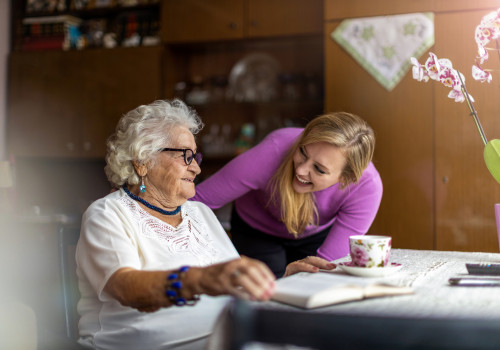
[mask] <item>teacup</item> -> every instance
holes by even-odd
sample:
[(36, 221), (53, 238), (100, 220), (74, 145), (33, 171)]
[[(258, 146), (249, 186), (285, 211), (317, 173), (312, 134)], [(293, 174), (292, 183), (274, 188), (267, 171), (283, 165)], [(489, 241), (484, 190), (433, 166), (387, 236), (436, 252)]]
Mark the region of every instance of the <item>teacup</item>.
[(349, 240), (350, 248), (350, 254), (352, 262), (355, 266), (369, 268), (380, 267), (384, 267), (389, 265), (390, 254), (391, 250), (392, 240), (391, 236), (367, 235), (358, 235), (354, 236), (350, 236)]

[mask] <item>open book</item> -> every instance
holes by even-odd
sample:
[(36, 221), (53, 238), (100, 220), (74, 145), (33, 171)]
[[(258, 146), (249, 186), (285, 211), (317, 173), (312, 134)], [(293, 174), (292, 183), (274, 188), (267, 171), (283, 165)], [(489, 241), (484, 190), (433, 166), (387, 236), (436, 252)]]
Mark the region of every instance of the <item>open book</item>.
[(370, 298), (386, 296), (412, 294), (413, 290), (411, 288), (382, 283), (379, 281), (350, 276), (325, 272), (311, 273), (303, 272), (280, 279), (276, 283), (275, 293), (272, 299), (275, 301), (296, 306), (307, 309), (315, 308), (333, 304)]

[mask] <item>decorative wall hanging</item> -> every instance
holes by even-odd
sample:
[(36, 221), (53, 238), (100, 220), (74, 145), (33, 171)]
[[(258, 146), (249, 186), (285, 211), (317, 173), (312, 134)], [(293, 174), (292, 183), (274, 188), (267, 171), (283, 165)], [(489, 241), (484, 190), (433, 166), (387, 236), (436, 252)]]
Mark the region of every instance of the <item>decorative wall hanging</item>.
[(386, 89), (390, 91), (396, 86), (409, 70), (411, 57), (419, 57), (434, 44), (434, 13), (413, 13), (409, 14), (349, 19), (345, 20), (331, 33), (331, 37), (337, 42)]

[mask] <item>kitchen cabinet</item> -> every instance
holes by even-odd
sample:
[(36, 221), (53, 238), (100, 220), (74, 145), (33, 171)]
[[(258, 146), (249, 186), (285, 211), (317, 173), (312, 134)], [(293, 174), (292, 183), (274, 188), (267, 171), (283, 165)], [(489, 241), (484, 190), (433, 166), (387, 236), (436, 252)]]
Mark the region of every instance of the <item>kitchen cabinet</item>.
[(185, 0), (181, 1), (173, 0), (165, 0), (162, 7), (161, 23), (164, 24), (161, 30), (162, 40), (168, 43), (195, 42), (279, 36), (314, 34), (322, 33), (323, 0), (317, 0)]
[[(482, 17), (499, 6), (493, 1), (423, 1), (355, 0), (347, 2), (327, 0), (325, 4), (325, 110), (345, 110), (360, 115), (374, 128), (377, 140), (374, 162), (380, 173), (384, 184), (384, 193), (380, 210), (369, 232), (392, 235), (394, 247), (402, 248), (497, 252), (498, 247), (493, 204), (499, 202), (500, 186), (488, 172), (483, 159), (483, 145), (466, 104), (457, 103), (447, 97), (449, 89), (434, 81), (423, 83), (412, 79), (411, 70), (391, 92), (385, 89), (329, 36), (344, 18), (431, 11), (435, 13), (435, 45), (429, 50), (441, 58), (449, 58), (466, 77), (467, 88), (476, 101), (475, 106), (488, 138), (500, 138), (500, 123), (495, 122), (500, 112), (498, 81), (500, 77), (495, 75), (491, 84), (477, 82), (472, 79), (470, 71), (476, 55), (477, 47), (474, 40), (474, 31)], [(422, 64), (429, 54), (425, 53), (419, 58)], [(499, 65), (491, 59), (491, 65)]]
[[(96, 176), (101, 174), (106, 148), (106, 140), (113, 131), (122, 114), (140, 105), (149, 103), (159, 98), (184, 97), (194, 87), (191, 83), (200, 79), (211, 93), (217, 86), (213, 83), (220, 78), (225, 82), (223, 89), (228, 88), (228, 80), (235, 66), (246, 58), (256, 54), (271, 56), (279, 64), (278, 74), (297, 77), (305, 78), (314, 85), (312, 91), (299, 98), (281, 97), (266, 101), (237, 101), (233, 98), (211, 99), (202, 103), (190, 103), (199, 114), (206, 126), (197, 138), (198, 145), (204, 156), (201, 180), (219, 169), (236, 154), (235, 150), (207, 153), (202, 147), (207, 144), (205, 136), (213, 130), (229, 130), (228, 145), (232, 148), (244, 124), (249, 123), (255, 126), (254, 144), (272, 130), (286, 125), (303, 125), (310, 119), (323, 112), (323, 86), (324, 64), (323, 35), (323, 0), (262, 1), (248, 0), (165, 1), (143, 7), (151, 13), (158, 5), (162, 42), (158, 47), (120, 47), (111, 49), (89, 48), (84, 50), (15, 52), (10, 53), (8, 72), (7, 141), (8, 153), (16, 160), (19, 170), (16, 176), (20, 210), (44, 203), (46, 198), (50, 198), (50, 207), (85, 209), (87, 200), (107, 192), (107, 181)], [(62, 190), (55, 195), (42, 191), (48, 181), (62, 182), (54, 173), (68, 175), (68, 167), (78, 174), (90, 174), (91, 182), (80, 181), (85, 197), (64, 195)], [(233, 37), (222, 34), (221, 24), (226, 20), (239, 19), (241, 33)], [(124, 9), (94, 9), (77, 12), (91, 18), (102, 13), (111, 19)], [(23, 2), (17, 0), (12, 12), (17, 24), (24, 17)], [(258, 21), (249, 34), (251, 13)], [(169, 42), (168, 35), (189, 35)], [(142, 6), (133, 6), (130, 11), (142, 10)], [(184, 94), (177, 91), (184, 83)], [(277, 80), (277, 89), (281, 88), (282, 82)], [(305, 86), (305, 81), (293, 83)]]
[(323, 13), (323, 0), (317, 0), (248, 0), (247, 5), (248, 13), (246, 18), (247, 28), (247, 36), (252, 37), (280, 36), (291, 35), (295, 35), (318, 34), (322, 32), (321, 20)]
[(243, 38), (243, 0), (186, 0), (180, 1), (172, 0), (165, 0), (162, 7), (161, 22), (164, 24), (160, 30), (160, 34), (162, 41), (169, 42), (178, 42), (203, 41), (221, 39), (239, 39)]
[[(251, 144), (258, 142), (270, 131), (285, 126), (302, 126), (310, 119), (323, 112), (323, 42), (322, 37), (323, 1), (319, 0), (207, 0), (186, 0), (181, 2), (167, 0), (162, 3), (161, 38), (167, 44), (169, 55), (173, 61), (165, 66), (167, 80), (165, 84), (167, 97), (178, 96), (197, 110), (206, 126), (197, 138), (200, 149), (204, 154), (202, 180), (220, 168), (236, 154), (233, 148), (244, 125), (250, 124), (256, 129)], [(272, 74), (260, 74), (260, 79), (275, 80), (276, 94), (263, 100), (243, 101), (234, 96), (234, 83), (238, 81), (237, 67), (241, 68), (241, 82), (245, 76), (254, 79), (260, 72), (248, 73), (253, 69), (271, 66), (271, 60), (277, 77)], [(312, 86), (313, 93), (297, 93), (297, 97), (284, 97), (284, 90), (289, 87), (303, 91), (307, 85)], [(202, 91), (203, 99), (194, 101), (189, 93), (195, 90)], [(209, 149), (221, 142), (222, 151)], [(264, 59), (251, 60), (256, 55)], [(260, 83), (256, 81), (251, 86), (256, 86)], [(181, 86), (184, 91), (177, 90)]]
[(162, 96), (161, 80), (162, 72), (161, 67), (162, 51), (160, 47), (143, 47), (139, 48), (124, 48), (109, 50), (101, 49), (65, 52), (61, 51), (17, 52), (12, 53), (9, 58), (8, 113), (8, 151), (18, 156), (103, 158), (105, 154), (107, 137), (113, 132), (117, 122), (122, 114), (139, 105), (151, 102)]
[[(254, 136), (250, 143), (252, 145), (258, 142), (272, 130), (286, 126), (302, 126), (309, 120), (323, 112), (323, 42), (322, 35), (311, 35), (279, 38), (275, 37), (256, 40), (243, 39), (238, 41), (197, 43), (188, 43), (181, 45), (170, 45), (168, 54), (181, 64), (166, 64), (166, 76), (170, 77), (171, 82), (167, 84), (166, 96), (175, 96), (178, 92), (174, 91), (177, 85), (187, 86), (187, 93), (181, 96), (197, 111), (206, 126), (197, 137), (198, 146), (204, 154), (202, 173), (202, 179), (216, 171), (236, 154), (233, 148), (245, 124), (251, 124), (254, 128)], [(239, 89), (238, 81), (248, 78), (257, 79), (255, 83), (249, 84), (250, 89), (260, 86), (270, 84), (276, 88), (276, 95), (271, 97), (239, 100), (227, 92), (239, 91), (246, 92), (245, 88)], [(194, 80), (202, 83), (200, 88), (208, 95), (205, 101), (194, 101), (189, 98), (189, 92), (194, 90)], [(284, 77), (298, 77), (294, 85), (300, 93), (295, 96), (285, 95), (283, 87), (288, 84)], [(222, 97), (213, 98), (216, 86), (212, 85), (215, 78), (225, 80)], [(264, 75), (252, 69), (268, 66), (268, 62), (274, 62), (277, 67), (273, 74)], [(212, 146), (219, 142), (224, 143), (223, 150), (209, 150), (207, 146)], [(313, 91), (305, 92), (307, 78), (314, 87)], [(233, 67), (240, 67), (245, 74), (239, 75), (240, 70)], [(171, 80), (176, 77), (177, 83)]]

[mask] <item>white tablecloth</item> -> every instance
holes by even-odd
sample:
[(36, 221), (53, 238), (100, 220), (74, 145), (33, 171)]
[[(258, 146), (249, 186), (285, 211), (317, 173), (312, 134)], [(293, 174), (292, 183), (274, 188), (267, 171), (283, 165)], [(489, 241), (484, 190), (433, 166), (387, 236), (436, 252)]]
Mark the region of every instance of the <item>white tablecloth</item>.
[[(487, 336), (483, 342), (483, 348), (488, 344), (488, 349), (497, 349), (500, 342), (496, 335), (496, 329), (485, 329), (485, 323), (477, 321), (495, 321), (492, 327), (500, 321), (500, 287), (462, 287), (449, 285), (448, 278), (467, 274), (466, 263), (500, 263), (500, 254), (418, 250), (393, 249), (391, 261), (402, 264), (402, 269), (388, 277), (371, 279), (375, 281), (383, 281), (412, 287), (415, 291), (413, 295), (393, 296), (361, 300), (314, 309), (306, 310), (275, 302), (248, 302), (249, 308), (295, 311), (307, 313), (327, 313), (336, 315), (388, 317), (416, 319), (463, 320), (469, 324), (482, 325), (480, 329), (482, 336)], [(418, 329), (401, 329), (403, 340), (395, 341), (391, 349), (403, 348), (406, 343), (416, 345), (412, 348), (429, 348), (422, 345), (439, 341), (435, 349), (451, 340), (455, 344), (461, 344), (461, 349), (477, 349), (477, 337), (469, 342), (467, 334), (457, 340), (448, 338), (462, 335), (459, 329), (450, 333), (445, 321), (440, 329), (448, 331), (447, 338), (441, 335), (437, 338), (433, 336), (431, 331), (424, 330), (420, 322)], [(227, 308), (222, 315), (211, 338), (208, 350), (228, 349), (229, 339), (239, 339), (232, 328), (244, 327), (252, 329), (252, 322), (258, 322), (247, 313), (235, 326)], [(285, 345), (279, 346), (256, 342), (252, 334), (242, 336), (248, 341), (253, 341), (247, 349), (262, 350), (291, 349)], [(272, 332), (282, 333), (283, 328), (277, 323)], [(350, 261), (349, 256), (335, 261), (335, 262)], [(332, 336), (331, 342), (340, 341), (336, 336)], [(339, 267), (331, 273), (343, 273)], [(312, 349), (309, 347), (296, 347), (296, 349)], [(388, 336), (389, 330), (379, 337), (383, 337)], [(301, 329), (298, 319), (296, 331)], [(348, 334), (342, 341), (349, 341)], [(448, 327), (458, 326), (455, 322)], [(328, 335), (320, 334), (328, 339)], [(295, 312), (292, 317), (297, 318)], [(404, 337), (409, 336), (409, 341)]]
[[(391, 316), (415, 318), (443, 318), (464, 319), (468, 318), (495, 319), (500, 319), (500, 287), (476, 287), (450, 286), (447, 280), (451, 277), (467, 274), (465, 263), (500, 263), (500, 253), (481, 253), (393, 249), (390, 261), (402, 264), (403, 268), (395, 274), (384, 278), (373, 278), (374, 281), (380, 280), (412, 287), (415, 293), (410, 295), (377, 298), (351, 302), (307, 311), (308, 312), (324, 312), (355, 315)], [(260, 303), (260, 307), (285, 308), (293, 308), (274, 302)], [(335, 262), (350, 261), (350, 257), (345, 257)], [(343, 273), (337, 267), (338, 273)]]

